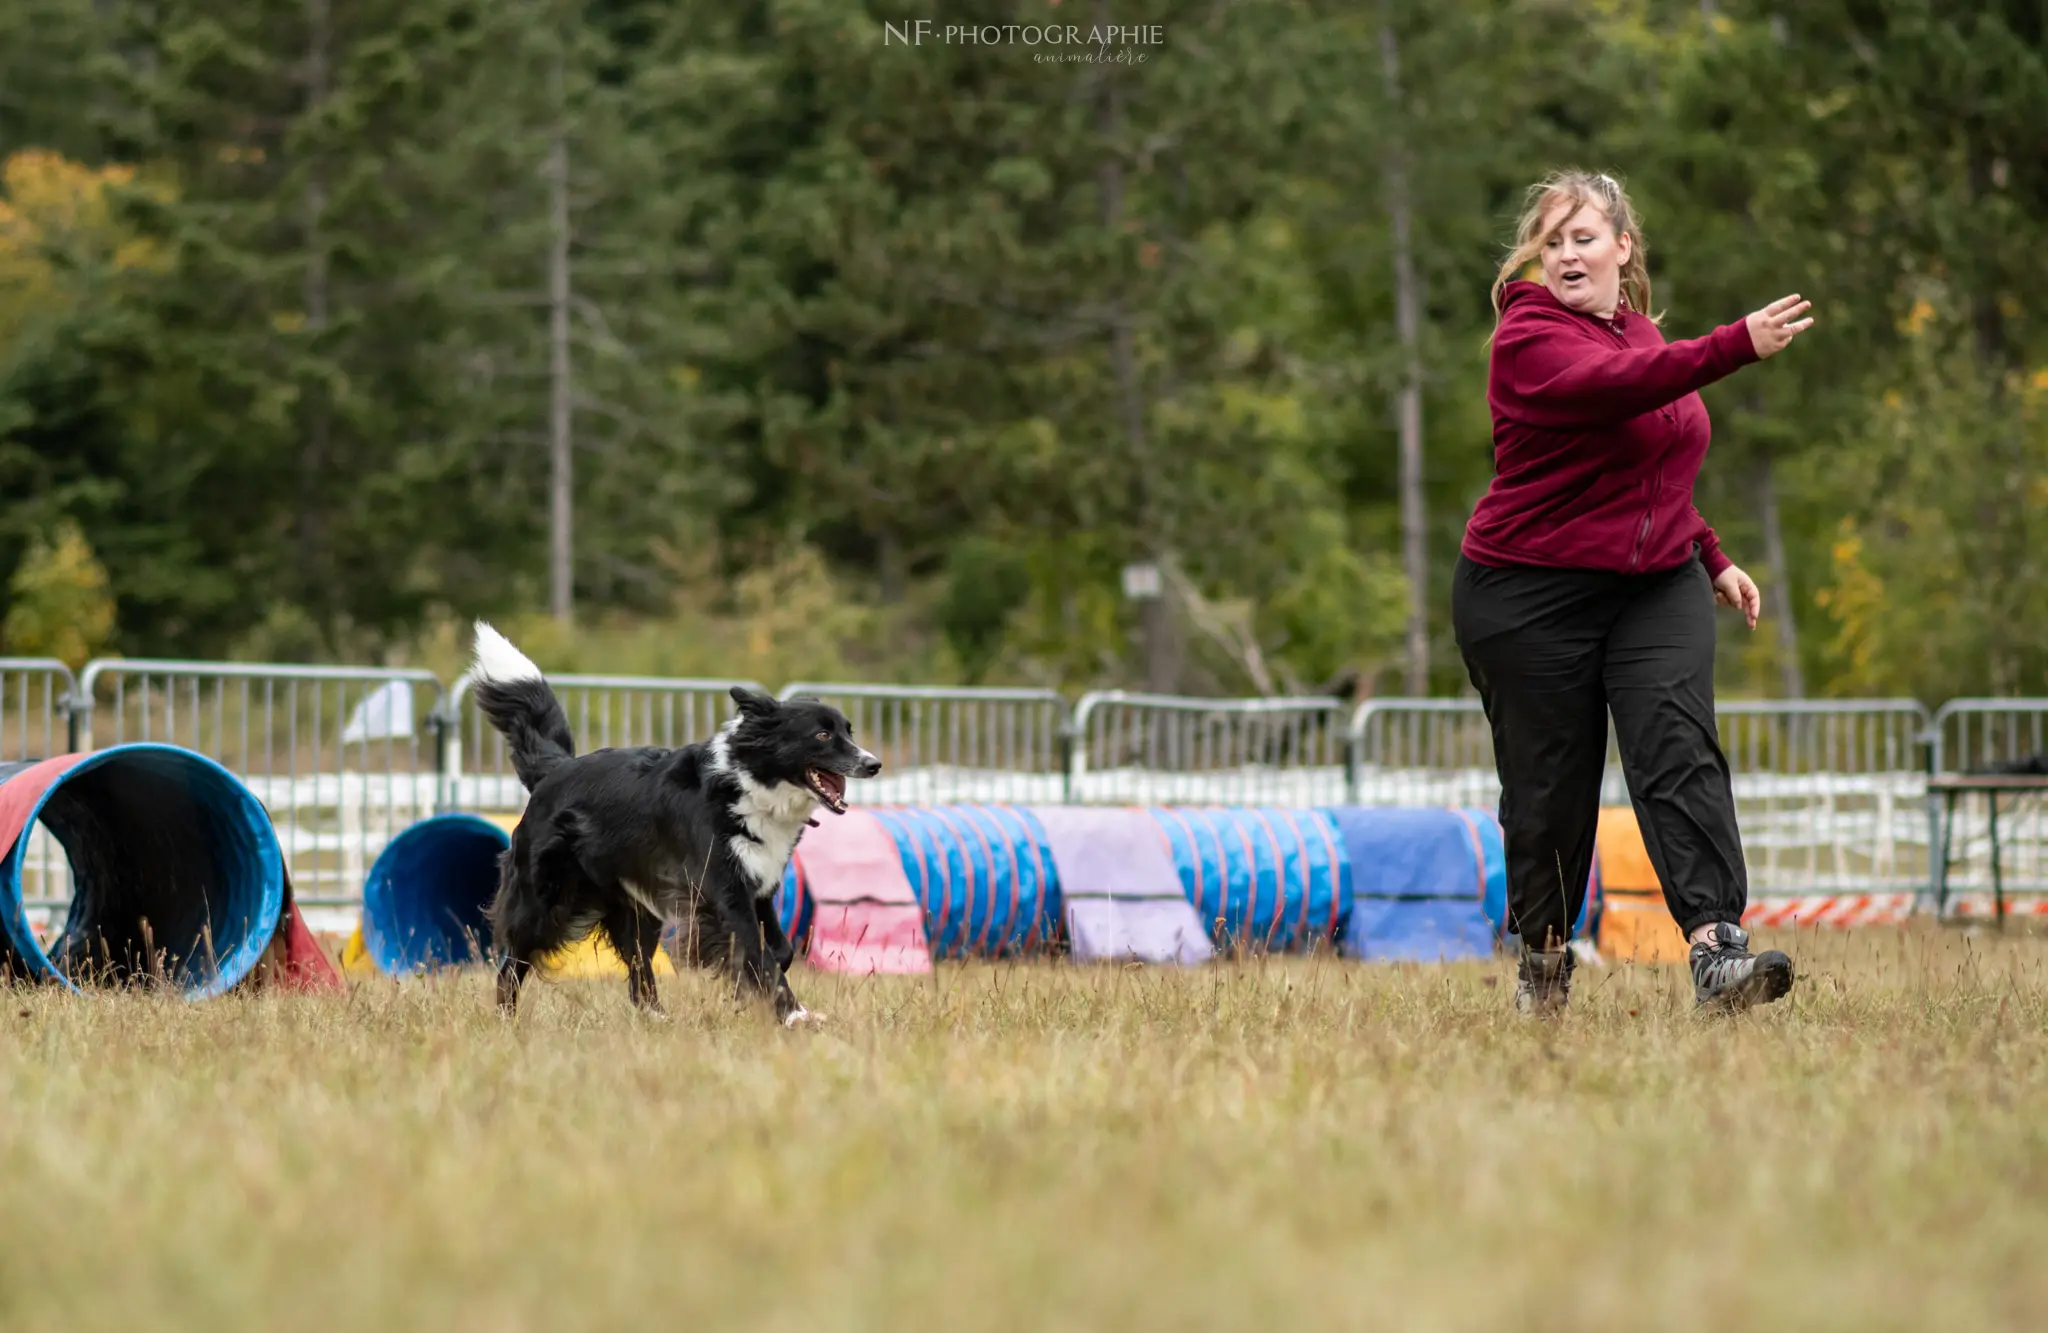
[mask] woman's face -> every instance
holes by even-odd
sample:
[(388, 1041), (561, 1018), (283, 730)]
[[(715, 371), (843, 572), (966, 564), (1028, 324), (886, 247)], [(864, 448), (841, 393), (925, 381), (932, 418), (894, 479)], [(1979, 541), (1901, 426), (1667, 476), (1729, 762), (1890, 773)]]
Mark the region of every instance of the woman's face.
[(1545, 285), (1567, 306), (1579, 312), (1611, 319), (1619, 303), (1621, 270), (1632, 251), (1632, 240), (1626, 233), (1618, 237), (1605, 213), (1593, 203), (1580, 206), (1566, 218), (1561, 216), (1573, 207), (1569, 199), (1556, 207), (1559, 218), (1548, 233), (1541, 259)]

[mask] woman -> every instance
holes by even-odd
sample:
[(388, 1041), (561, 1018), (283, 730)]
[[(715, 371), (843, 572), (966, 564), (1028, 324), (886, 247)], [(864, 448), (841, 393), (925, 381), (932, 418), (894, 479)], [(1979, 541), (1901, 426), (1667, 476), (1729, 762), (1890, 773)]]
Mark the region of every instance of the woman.
[[(1737, 1009), (1783, 997), (1794, 981), (1791, 960), (1778, 950), (1752, 956), (1740, 921), (1748, 895), (1728, 765), (1718, 742), (1712, 688), (1716, 602), (1739, 608), (1753, 630), (1761, 608), (1757, 585), (1728, 559), (1692, 503), (1693, 485), (1709, 445), (1709, 419), (1696, 390), (1781, 350), (1810, 325), (1809, 303), (1791, 295), (1698, 339), (1665, 343), (1652, 314), (1642, 231), (1621, 185), (1607, 176), (1565, 171), (1532, 187), (1515, 243), (1493, 286), (1496, 322), (1489, 379), (1497, 474), (1469, 520), (1452, 588), (1454, 633), (1494, 735), (1507, 863), (1509, 924), (1522, 939), (1517, 1009), (1550, 1014), (1566, 1004), (1574, 956), (1567, 946), (1589, 882), (1611, 710), (1632, 802), (1669, 907), (1688, 940), (1697, 1001)], [(1539, 259), (1541, 282), (1510, 279)]]

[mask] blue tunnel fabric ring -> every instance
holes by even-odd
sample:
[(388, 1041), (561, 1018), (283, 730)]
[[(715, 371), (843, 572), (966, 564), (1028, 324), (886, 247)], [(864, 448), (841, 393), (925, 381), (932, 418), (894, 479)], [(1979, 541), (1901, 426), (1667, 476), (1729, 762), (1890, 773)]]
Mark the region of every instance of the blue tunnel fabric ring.
[[(284, 901), (284, 866), (276, 832), (261, 802), (231, 773), (211, 759), (177, 746), (142, 742), (28, 763), (0, 765), (0, 937), (0, 964), (16, 975), (77, 989), (80, 980), (130, 980), (161, 970), (191, 1000), (223, 994), (253, 970), (276, 934)], [(30, 832), (39, 821), (63, 849), (72, 871), (73, 895), (64, 928), (46, 949), (27, 919), (22, 880)]]
[(488, 961), (491, 932), (485, 913), (499, 882), (499, 855), (510, 846), (510, 835), (500, 826), (473, 814), (455, 813), (434, 816), (407, 827), (389, 842), (373, 864), (364, 884), (362, 926), (364, 945), (378, 968), (391, 976), (439, 967)]

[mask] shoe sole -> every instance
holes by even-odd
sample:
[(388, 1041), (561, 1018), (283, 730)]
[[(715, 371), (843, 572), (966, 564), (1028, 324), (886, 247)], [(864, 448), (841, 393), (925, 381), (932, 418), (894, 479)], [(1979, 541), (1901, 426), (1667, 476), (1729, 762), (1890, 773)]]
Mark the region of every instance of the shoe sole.
[(1714, 997), (1700, 1001), (1701, 1007), (1727, 1012), (1739, 1012), (1760, 1004), (1772, 1003), (1785, 997), (1793, 987), (1795, 976), (1792, 960), (1781, 951), (1771, 950), (1757, 956), (1756, 965), (1747, 979)]

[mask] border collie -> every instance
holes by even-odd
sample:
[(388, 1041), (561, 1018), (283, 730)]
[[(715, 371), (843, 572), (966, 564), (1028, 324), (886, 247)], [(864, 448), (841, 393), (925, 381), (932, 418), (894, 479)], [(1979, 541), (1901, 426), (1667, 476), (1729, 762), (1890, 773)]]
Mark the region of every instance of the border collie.
[(482, 712), (506, 739), (529, 803), (500, 862), (500, 884), (489, 912), (498, 959), (497, 999), (505, 1014), (515, 1013), (522, 984), (536, 957), (602, 928), (628, 968), (628, 992), (634, 1004), (661, 1013), (651, 961), (666, 923), (687, 922), (688, 962), (733, 970), (739, 994), (769, 999), (784, 1026), (814, 1018), (795, 998), (785, 976), (794, 954), (773, 906), (790, 855), (819, 807), (844, 814), (846, 780), (879, 774), (880, 760), (854, 743), (849, 722), (839, 710), (809, 698), (782, 702), (753, 689), (732, 688), (738, 714), (708, 741), (684, 746), (601, 749), (579, 757), (561, 703), (536, 666), (489, 624), (476, 621), (473, 693)]

